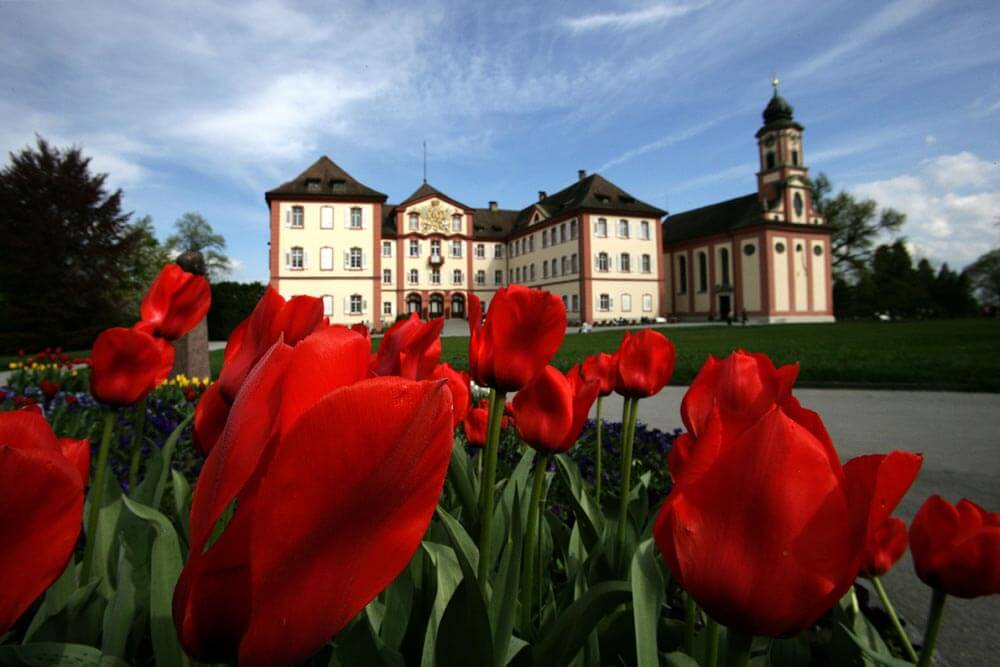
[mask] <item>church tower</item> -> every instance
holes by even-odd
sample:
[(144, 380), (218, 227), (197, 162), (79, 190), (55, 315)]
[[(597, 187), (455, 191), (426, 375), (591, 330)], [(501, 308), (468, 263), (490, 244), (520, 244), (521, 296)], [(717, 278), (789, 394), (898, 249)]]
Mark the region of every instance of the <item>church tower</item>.
[(763, 112), (763, 125), (756, 133), (759, 148), (758, 195), (767, 221), (800, 224), (822, 224), (822, 217), (813, 210), (807, 169), (804, 165), (802, 135), (804, 128), (794, 119), (793, 108), (778, 92), (778, 82), (776, 78), (771, 81), (774, 88), (773, 96)]

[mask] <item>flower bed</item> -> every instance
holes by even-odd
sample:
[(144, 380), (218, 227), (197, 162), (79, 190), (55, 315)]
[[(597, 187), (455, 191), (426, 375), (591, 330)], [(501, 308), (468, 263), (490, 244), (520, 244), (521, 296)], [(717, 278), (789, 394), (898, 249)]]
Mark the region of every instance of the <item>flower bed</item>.
[[(637, 423), (637, 404), (657, 394), (671, 378), (676, 352), (664, 335), (647, 330), (626, 333), (615, 355), (595, 355), (564, 373), (549, 365), (565, 333), (565, 312), (557, 296), (516, 286), (497, 292), (483, 323), (479, 301), (470, 297), (469, 375), (441, 363), (440, 321), (400, 320), (384, 336), (373, 356), (368, 330), (327, 325), (317, 298), (284, 299), (268, 288), (251, 317), (233, 331), (217, 382), (166, 377), (174, 358), (170, 343), (205, 316), (208, 286), (169, 266), (150, 289), (135, 327), (108, 329), (95, 342), (88, 370), (51, 355), (17, 369), (0, 401), (0, 564), (0, 664), (183, 664), (187, 663), (461, 665), (816, 665), (930, 663), (947, 595), (965, 598), (1000, 593), (1000, 517), (969, 502), (928, 498), (909, 527), (890, 515), (922, 466), (921, 456), (897, 451), (841, 462), (819, 416), (793, 397), (797, 366), (775, 368), (768, 357), (740, 352), (705, 363), (681, 404), (682, 432), (663, 433)], [(934, 589), (924, 646), (911, 646), (879, 582), (908, 546), (919, 578)], [(625, 397), (623, 422), (587, 420), (592, 405), (613, 391)]]

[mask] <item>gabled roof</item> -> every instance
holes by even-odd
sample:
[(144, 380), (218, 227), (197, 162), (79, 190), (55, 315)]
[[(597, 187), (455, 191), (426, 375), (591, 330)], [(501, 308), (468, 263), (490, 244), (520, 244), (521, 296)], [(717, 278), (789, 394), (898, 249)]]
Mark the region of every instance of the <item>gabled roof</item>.
[(511, 232), (520, 212), (515, 210), (499, 209), (478, 209), (473, 209), (474, 238), (502, 240)]
[(515, 225), (515, 231), (523, 229), (527, 227), (537, 207), (547, 217), (554, 217), (580, 210), (606, 210), (610, 212), (631, 213), (659, 218), (667, 213), (663, 210), (637, 199), (613, 183), (598, 174), (591, 174), (552, 195), (546, 197), (521, 211)]
[(385, 201), (388, 196), (361, 183), (329, 158), (324, 155), (294, 179), (283, 184), (267, 192), (264, 199), (269, 202), (274, 195), (287, 195), (329, 198), (367, 198)]
[(425, 181), (421, 186), (408, 197), (401, 202), (397, 206), (403, 207), (412, 202), (431, 197), (436, 197), (447, 201), (463, 209), (468, 209), (469, 207), (440, 191)]
[(663, 240), (664, 244), (689, 240), (695, 238), (711, 236), (744, 227), (765, 223), (762, 206), (756, 192), (747, 195), (669, 216), (663, 223)]

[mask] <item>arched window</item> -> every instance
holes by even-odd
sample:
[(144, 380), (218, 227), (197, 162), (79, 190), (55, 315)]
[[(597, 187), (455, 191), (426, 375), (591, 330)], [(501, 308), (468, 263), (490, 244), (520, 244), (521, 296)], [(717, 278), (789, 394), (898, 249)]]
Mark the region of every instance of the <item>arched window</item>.
[(595, 235), (599, 237), (607, 237), (607, 220), (604, 218), (598, 218), (595, 228)]
[(456, 268), (453, 272), (452, 280), (453, 284), (458, 285), (463, 282), (462, 278), (462, 271), (457, 269)]
[(545, 279), (549, 277), (549, 266), (548, 262), (543, 261), (542, 263), (543, 271), (543, 279)]
[(419, 277), (419, 273), (417, 269), (410, 269), (408, 279), (409, 284), (414, 285), (418, 284)]
[(324, 316), (328, 317), (333, 315), (333, 295), (322, 295), (323, 312)]
[(799, 165), (799, 154), (797, 150), (792, 150), (792, 163), (795, 167)]
[(363, 256), (362, 249), (358, 247), (352, 247), (349, 252), (349, 266), (351, 269), (360, 270), (363, 265)]
[(804, 204), (803, 203), (803, 198), (799, 192), (795, 192), (793, 200), (793, 204), (796, 217), (801, 217), (803, 213)]
[(620, 268), (621, 272), (627, 273), (631, 271), (630, 262), (630, 253), (622, 253), (620, 257)]
[(650, 229), (648, 221), (640, 221), (640, 239), (645, 240), (649, 240), (650, 236)]
[(641, 258), (641, 273), (651, 273), (651, 256), (648, 254), (643, 254)]
[(772, 152), (768, 152), (766, 155), (766, 169), (773, 169), (775, 166), (775, 154)]
[(358, 294), (350, 295), (350, 314), (355, 315), (359, 315), (363, 313), (363, 301), (362, 296)]
[(564, 256), (560, 258), (560, 268), (561, 274), (565, 275), (568, 271), (568, 257)]
[(409, 231), (418, 231), (419, 227), (419, 215), (416, 213), (410, 213), (408, 216), (408, 227)]
[(462, 228), (461, 221), (462, 216), (456, 213), (452, 215), (452, 232), (456, 233), (460, 233)]
[(678, 294), (684, 294), (687, 292), (687, 265), (686, 256), (680, 255), (678, 258)]
[(293, 269), (303, 269), (305, 265), (304, 255), (305, 257), (304, 248), (296, 246), (291, 248), (290, 251), (289, 267)]
[(476, 284), (481, 285), (485, 284), (486, 279), (486, 275), (484, 270), (479, 270), (476, 274)]
[(697, 255), (698, 259), (698, 292), (706, 292), (708, 288), (708, 274), (707, 257), (706, 253), (699, 251)]
[(618, 223), (618, 232), (617, 234), (618, 238), (629, 238), (629, 224), (628, 220), (624, 219), (620, 219)]
[(602, 253), (598, 253), (597, 260), (597, 270), (601, 272), (607, 272), (609, 268), (608, 254), (604, 252), (600, 252)]

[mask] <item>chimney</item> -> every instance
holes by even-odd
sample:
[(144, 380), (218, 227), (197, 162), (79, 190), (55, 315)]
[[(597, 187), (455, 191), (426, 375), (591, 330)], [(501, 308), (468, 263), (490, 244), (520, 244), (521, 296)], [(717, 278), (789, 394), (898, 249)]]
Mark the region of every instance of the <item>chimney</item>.
[(540, 201), (544, 200), (547, 196), (547, 193), (544, 191), (538, 191), (538, 200)]
[(489, 210), (492, 211), (497, 211), (498, 207), (497, 202), (492, 200), (490, 201), (489, 202)]
[(582, 169), (578, 170), (578, 180), (582, 181), (586, 178), (587, 174), (586, 170)]

